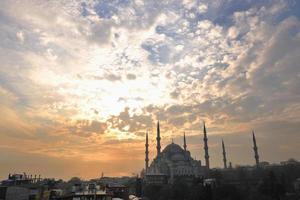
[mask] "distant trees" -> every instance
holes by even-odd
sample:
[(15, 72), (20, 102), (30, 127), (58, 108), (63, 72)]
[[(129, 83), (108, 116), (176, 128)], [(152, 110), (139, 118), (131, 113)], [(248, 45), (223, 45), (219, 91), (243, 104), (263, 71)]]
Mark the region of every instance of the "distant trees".
[(213, 178), (217, 180), (216, 186), (204, 185), (203, 183), (203, 179), (196, 179), (192, 182), (185, 182), (184, 179), (176, 179), (172, 185), (143, 185), (143, 196), (147, 197), (151, 200), (279, 200), (286, 199), (285, 193), (289, 192), (293, 192), (293, 182), (300, 177), (300, 165), (278, 165), (276, 166), (272, 166), (266, 169), (262, 168), (251, 170), (241, 167), (225, 173), (220, 170), (211, 171), (210, 178)]
[(221, 186), (216, 188), (213, 193), (213, 199), (216, 200), (222, 199), (223, 200), (241, 200), (242, 198), (241, 192), (236, 186), (232, 185), (224, 184), (226, 185), (221, 185)]
[(188, 183), (182, 179), (178, 178), (180, 179), (176, 179), (172, 185), (160, 185), (162, 186), (154, 185), (146, 185), (144, 188), (144, 196), (148, 197), (151, 200), (213, 200), (212, 197), (212, 188), (209, 186), (203, 186), (202, 181), (203, 180), (195, 180), (192, 184)]
[(258, 189), (259, 193), (260, 193), (271, 198), (272, 199), (276, 200), (280, 200), (283, 196), (285, 193), (284, 185), (281, 183), (275, 175), (273, 171), (270, 171), (268, 175), (265, 177), (263, 179)]
[[(151, 200), (159, 200), (161, 196), (162, 197), (163, 197), (167, 194), (169, 194), (168, 191), (161, 192), (163, 187), (168, 187), (168, 185), (159, 186), (157, 185), (147, 185), (144, 189), (144, 196), (148, 197)], [(168, 199), (167, 197), (166, 200)]]
[(82, 180), (78, 177), (72, 177), (71, 179), (66, 182), (61, 183), (59, 184), (59, 188), (64, 190), (67, 194), (68, 193), (72, 191), (72, 186), (77, 185), (82, 183)]
[(186, 182), (183, 180), (179, 178), (175, 180), (173, 185), (172, 186), (171, 191), (171, 195), (172, 199), (177, 200), (181, 200), (188, 199), (189, 193), (189, 188)]
[(135, 188), (135, 192), (136, 196), (140, 197), (142, 194), (142, 179), (140, 178), (136, 178)]
[(74, 185), (75, 184), (80, 184), (82, 182), (80, 178), (78, 177), (73, 177), (68, 181), (67, 182)]

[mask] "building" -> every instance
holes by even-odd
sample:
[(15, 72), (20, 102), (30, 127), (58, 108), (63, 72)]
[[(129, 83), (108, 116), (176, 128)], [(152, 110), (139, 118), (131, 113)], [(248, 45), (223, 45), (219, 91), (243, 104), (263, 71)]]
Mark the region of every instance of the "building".
[(284, 166), (289, 165), (299, 165), (300, 163), (300, 162), (292, 158), (288, 159), (290, 160), (280, 162), (280, 164)]
[(63, 191), (60, 189), (54, 189), (52, 184), (55, 179), (42, 179), (40, 175), (39, 176), (35, 175), (34, 176), (25, 174), (9, 174), (7, 179), (0, 182), (0, 200), (37, 200), (35, 199), (44, 200), (52, 200), (57, 199), (57, 197), (61, 196)]
[[(150, 165), (148, 167), (148, 153), (149, 155), (148, 146), (148, 133), (146, 136), (146, 146), (145, 156), (146, 168), (144, 171), (144, 179), (147, 184), (164, 184), (173, 183), (176, 178), (180, 178), (188, 181), (192, 181), (195, 178), (204, 176), (208, 170), (208, 166), (202, 166), (200, 160), (196, 160), (192, 158), (190, 153), (187, 149), (186, 139), (184, 133), (183, 140), (184, 142), (183, 149), (180, 145), (176, 144), (172, 141), (172, 143), (168, 145), (161, 152), (160, 139), (160, 127), (158, 121), (157, 126), (157, 138), (156, 136), (157, 144), (157, 154)], [(205, 156), (208, 164), (208, 149), (206, 131), (204, 124), (204, 142)]]
[(113, 194), (108, 191), (107, 190), (105, 187), (100, 187), (102, 186), (96, 183), (76, 183), (72, 188), (72, 192), (70, 193), (65, 194), (57, 198), (59, 200), (112, 200), (113, 196)]
[(4, 199), (7, 200), (27, 200), (36, 199), (39, 195), (39, 194), (42, 190), (42, 186), (40, 185), (41, 181), (42, 180), (40, 175), (37, 177), (35, 174), (34, 178), (31, 174), (30, 176), (25, 173), (21, 174), (9, 174), (7, 179), (2, 181), (1, 180), (0, 189), (0, 200)]
[(300, 195), (300, 178), (298, 178), (294, 181), (293, 185), (294, 183), (294, 188), (295, 192), (299, 193)]

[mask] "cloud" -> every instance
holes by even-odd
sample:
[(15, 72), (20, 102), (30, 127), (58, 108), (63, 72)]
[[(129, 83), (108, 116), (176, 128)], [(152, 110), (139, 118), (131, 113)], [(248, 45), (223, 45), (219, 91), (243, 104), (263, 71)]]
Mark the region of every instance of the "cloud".
[(126, 76), (128, 80), (135, 80), (136, 79), (136, 75), (134, 74), (127, 74)]
[(21, 43), (23, 43), (25, 39), (24, 33), (21, 31), (20, 31), (16, 33), (16, 37), (20, 40)]
[(117, 116), (112, 116), (108, 121), (111, 123), (112, 127), (112, 128), (116, 128), (120, 130), (121, 131), (128, 132), (132, 132), (134, 133), (140, 130), (145, 130), (150, 127), (152, 126), (152, 120), (151, 115), (141, 114), (136, 114), (130, 115), (129, 111), (131, 110), (128, 108), (124, 108), (126, 109)]
[(105, 75), (107, 77), (105, 78), (111, 81), (117, 81), (121, 80), (121, 76), (120, 76), (113, 74), (109, 74)]
[(90, 41), (100, 45), (107, 44), (111, 39), (111, 31), (112, 23), (104, 20), (97, 23), (97, 22), (91, 26), (90, 35), (89, 33), (88, 38)]
[(78, 120), (75, 125), (71, 126), (68, 127), (69, 130), (71, 134), (75, 134), (83, 136), (89, 136), (94, 133), (97, 134), (104, 134), (107, 128), (107, 124), (106, 123), (93, 120), (92, 121), (86, 120)]
[(200, 13), (205, 13), (206, 12), (208, 8), (207, 5), (203, 4), (200, 4), (198, 7), (199, 14)]

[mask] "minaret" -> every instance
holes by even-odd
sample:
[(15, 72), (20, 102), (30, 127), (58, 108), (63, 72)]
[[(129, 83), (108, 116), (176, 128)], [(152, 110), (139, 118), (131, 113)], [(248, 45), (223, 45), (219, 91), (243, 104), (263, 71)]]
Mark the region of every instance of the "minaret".
[(148, 171), (149, 163), (149, 153), (148, 146), (149, 148), (148, 139), (148, 131), (146, 134), (145, 152), (145, 171), (147, 172)]
[(210, 168), (209, 164), (209, 160), (208, 147), (208, 141), (206, 129), (205, 124), (205, 122), (203, 122), (204, 126), (203, 127), (204, 136), (203, 140), (204, 142), (205, 158), (206, 167), (209, 169)]
[(259, 161), (258, 148), (257, 147), (255, 135), (253, 130), (252, 129), (253, 141), (253, 147), (255, 158), (257, 168), (258, 166), (259, 168)]
[(224, 169), (227, 169), (227, 163), (226, 154), (225, 147), (223, 139), (222, 140), (222, 145), (223, 155)]
[(156, 137), (157, 143), (157, 158), (160, 154), (161, 151), (160, 138), (161, 140), (160, 135), (160, 129), (159, 120), (157, 123), (157, 139)]
[(184, 145), (183, 146), (185, 151), (187, 151), (187, 146), (186, 142), (185, 131), (184, 133)]

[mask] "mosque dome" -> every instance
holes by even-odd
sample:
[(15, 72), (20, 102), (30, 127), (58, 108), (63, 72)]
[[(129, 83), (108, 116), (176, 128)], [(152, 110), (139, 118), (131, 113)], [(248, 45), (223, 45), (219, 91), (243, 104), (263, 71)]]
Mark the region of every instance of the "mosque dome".
[(185, 157), (186, 152), (177, 144), (173, 143), (172, 143), (168, 145), (167, 145), (163, 151), (162, 152), (163, 156), (167, 158), (172, 161), (178, 162), (180, 161), (184, 161), (186, 160)]
[(184, 161), (185, 159), (183, 154), (176, 154), (172, 156), (171, 159), (173, 161)]
[(172, 154), (183, 153), (184, 151), (178, 144), (172, 143), (168, 145), (167, 145), (163, 151), (162, 153), (171, 155)]

